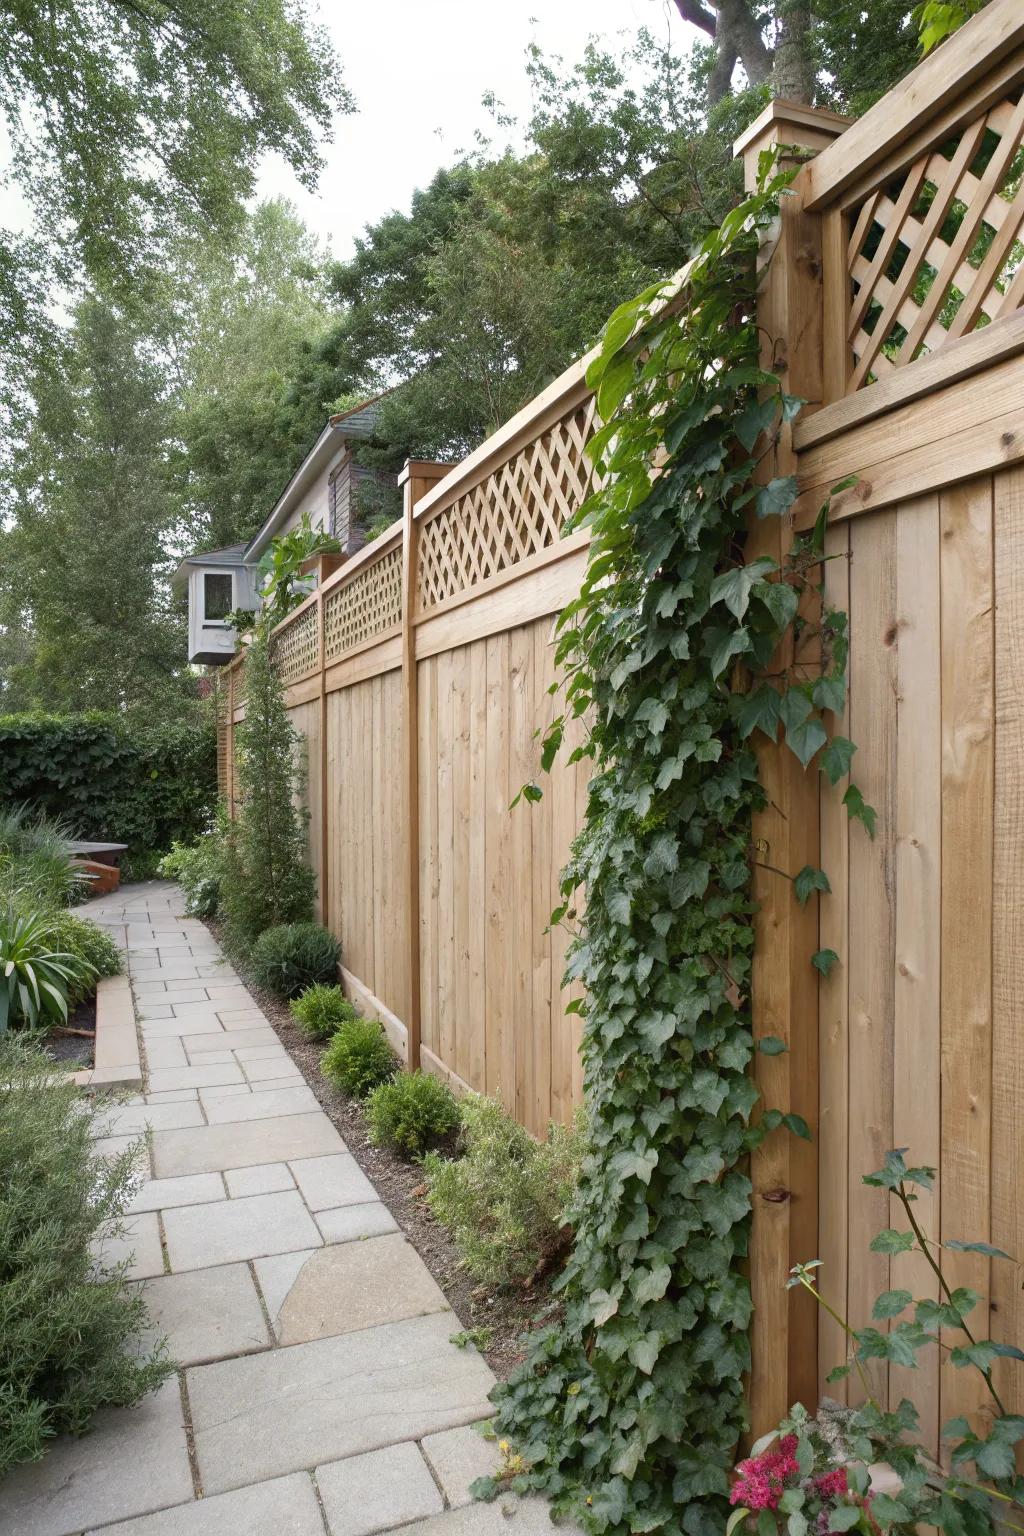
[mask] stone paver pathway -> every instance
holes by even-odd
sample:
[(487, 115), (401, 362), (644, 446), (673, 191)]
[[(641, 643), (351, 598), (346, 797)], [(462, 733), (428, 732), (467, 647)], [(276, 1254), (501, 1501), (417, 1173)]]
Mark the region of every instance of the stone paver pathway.
[(137, 1409), (107, 1413), (85, 1439), (59, 1441), (41, 1463), (19, 1469), (0, 1485), (0, 1536), (365, 1536), (388, 1529), (426, 1536), (528, 1535), (551, 1530), (546, 1507), (537, 1502), (473, 1505), (467, 1483), (493, 1466), (494, 1450), (471, 1425), (487, 1416), (492, 1374), (476, 1351), (451, 1344), (461, 1324), (204, 925), (187, 917), (175, 886), (151, 881), (89, 904), (88, 916), (107, 925), (127, 951), (147, 1074), (144, 1093), (114, 1107), (100, 1153), (150, 1129), (148, 1176), (133, 1205), (129, 1237), (119, 1245), (146, 1290), (157, 1336), (166, 1335), (180, 1373)]

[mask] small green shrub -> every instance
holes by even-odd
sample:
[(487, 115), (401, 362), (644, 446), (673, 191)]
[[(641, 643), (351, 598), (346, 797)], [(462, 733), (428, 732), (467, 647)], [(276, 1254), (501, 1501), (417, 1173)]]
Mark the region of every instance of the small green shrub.
[(90, 994), (98, 978), (120, 974), (122, 970), (122, 959), (120, 951), (108, 933), (96, 923), (66, 911), (47, 914), (46, 926), (56, 950), (62, 951), (85, 963), (92, 973), (68, 982), (68, 1002), (73, 1006)]
[(254, 977), (258, 985), (284, 998), (292, 998), (314, 983), (335, 980), (340, 959), (340, 944), (328, 930), (314, 923), (292, 923), (270, 928), (260, 935), (252, 949), (251, 960)]
[(341, 1024), (357, 1019), (359, 1015), (354, 1007), (345, 997), (340, 986), (324, 983), (317, 983), (309, 987), (290, 1003), (290, 1011), (307, 1038), (318, 1041), (329, 1039)]
[(67, 1019), (69, 995), (74, 988), (88, 987), (96, 973), (90, 963), (58, 948), (45, 913), (24, 913), (9, 907), (0, 913), (0, 1037), (13, 1023), (32, 1028), (43, 1022), (61, 1023)]
[(203, 918), (213, 917), (218, 913), (223, 853), (223, 837), (219, 827), (191, 845), (175, 843), (159, 862), (158, 871), (163, 878), (173, 880), (180, 884), (185, 894), (187, 914)]
[(143, 1291), (127, 1282), (124, 1272), (93, 1258), (96, 1239), (115, 1230), (135, 1187), (138, 1145), (96, 1162), (91, 1138), (102, 1128), (102, 1113), (54, 1070), (52, 1060), (24, 1039), (9, 1034), (0, 1039), (0, 1287), (3, 1323), (0, 1333), (0, 1478), (17, 1463), (41, 1458), (54, 1435), (62, 1432), (83, 1433), (101, 1407), (133, 1405), (172, 1373), (172, 1365), (161, 1352), (139, 1356), (136, 1341), (149, 1322)]
[(554, 1259), (564, 1244), (564, 1213), (578, 1177), (582, 1151), (582, 1128), (580, 1120), (570, 1129), (552, 1123), (547, 1142), (537, 1142), (507, 1114), (497, 1100), (471, 1095), (462, 1100), (461, 1157), (454, 1161), (431, 1152), (424, 1161), (429, 1204), (436, 1218), (452, 1232), (468, 1273), (487, 1285), (504, 1286), (525, 1282)]
[(458, 1128), (460, 1121), (459, 1105), (447, 1084), (432, 1075), (417, 1072), (398, 1074), (390, 1080), (379, 1085), (369, 1096), (366, 1107), (370, 1138), (375, 1145), (388, 1147), (409, 1159), (417, 1158), (446, 1139)]
[(322, 1058), (321, 1065), (325, 1076), (336, 1086), (357, 1097), (364, 1097), (392, 1077), (398, 1066), (380, 1022), (358, 1016), (338, 1028)]

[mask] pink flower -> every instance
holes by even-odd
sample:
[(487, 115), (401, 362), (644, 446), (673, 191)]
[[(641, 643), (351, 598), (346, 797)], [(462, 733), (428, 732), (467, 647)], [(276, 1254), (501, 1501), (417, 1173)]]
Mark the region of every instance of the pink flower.
[(848, 1493), (848, 1485), (846, 1468), (841, 1466), (814, 1479), (814, 1489), (819, 1496), (826, 1499), (839, 1497)]
[(796, 1436), (790, 1435), (780, 1440), (777, 1445), (759, 1456), (741, 1461), (736, 1468), (736, 1479), (730, 1492), (730, 1504), (742, 1505), (750, 1509), (777, 1509), (788, 1478), (798, 1476), (798, 1467), (794, 1454), (797, 1443)]

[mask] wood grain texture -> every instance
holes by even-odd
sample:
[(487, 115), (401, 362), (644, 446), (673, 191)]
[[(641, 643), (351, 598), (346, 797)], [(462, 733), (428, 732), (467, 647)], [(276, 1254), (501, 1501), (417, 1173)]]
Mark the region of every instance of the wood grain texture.
[[(849, 1136), (849, 1254), (848, 1310), (854, 1327), (867, 1324), (876, 1295), (889, 1285), (889, 1259), (868, 1250), (873, 1236), (890, 1222), (885, 1193), (863, 1187), (862, 1177), (880, 1166), (893, 1141), (895, 910), (896, 689), (897, 619), (895, 518), (889, 514), (856, 522), (851, 528), (850, 603), (850, 718), (851, 738), (858, 746), (852, 777), (878, 815), (874, 839), (859, 823), (850, 828), (849, 871), (849, 1041), (850, 1059)], [(868, 1371), (877, 1393), (886, 1391), (887, 1371), (874, 1361)], [(856, 1384), (850, 1383), (851, 1400), (858, 1400)]]
[[(941, 1153), (943, 1174), (941, 1238), (989, 1240), (991, 1185), (993, 776), (994, 768), (994, 656), (992, 484), (986, 479), (942, 493), (941, 501), (942, 667), (942, 947), (941, 970), (942, 1081)], [(942, 1367), (943, 1419), (965, 1414), (980, 1421), (989, 1401), (979, 1373)], [(971, 1320), (976, 1337), (988, 1337), (990, 1263), (974, 1255), (948, 1254), (946, 1267), (952, 1284), (973, 1286), (983, 1297)]]
[[(908, 1160), (940, 1170), (934, 1191), (918, 1190), (917, 1214), (927, 1232), (938, 1233), (941, 1184), (940, 1102), (940, 958), (942, 823), (941, 790), (940, 559), (939, 500), (937, 496), (899, 506), (896, 517), (897, 657), (897, 767), (895, 821), (896, 932), (894, 989), (893, 1142), (908, 1149)], [(939, 1362), (937, 1350), (923, 1352), (917, 1370), (890, 1368), (890, 1398), (895, 1402), (908, 1395), (920, 1405), (922, 1439), (933, 1456), (939, 1449)], [(891, 1268), (891, 1285), (910, 1289), (914, 1296), (938, 1298), (938, 1287), (929, 1265), (919, 1255), (894, 1257)], [(892, 1226), (904, 1227), (903, 1212), (894, 1199), (889, 1209)]]
[[(994, 490), (995, 677), (994, 835), (993, 844), (993, 923), (992, 1242), (1014, 1257), (1017, 1263), (993, 1262), (991, 1324), (993, 1338), (1020, 1346), (1024, 1335), (1024, 1303), (1018, 1267), (1024, 1252), (1024, 988), (1021, 965), (1024, 948), (1024, 708), (1024, 472), (1016, 471), (996, 479)], [(1016, 1361), (997, 1361), (996, 1382), (1010, 1413), (1024, 1412), (1024, 1383)]]

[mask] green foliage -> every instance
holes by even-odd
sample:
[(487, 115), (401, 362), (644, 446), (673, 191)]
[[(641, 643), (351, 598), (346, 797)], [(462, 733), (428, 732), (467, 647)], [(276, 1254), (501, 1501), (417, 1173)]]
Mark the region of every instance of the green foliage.
[(96, 1161), (92, 1138), (103, 1131), (103, 1111), (54, 1073), (52, 1059), (12, 1034), (0, 1039), (0, 1292), (4, 1322), (0, 1338), (0, 1478), (17, 1463), (40, 1458), (58, 1432), (83, 1433), (101, 1408), (133, 1405), (173, 1372), (162, 1351), (140, 1355), (135, 1345), (149, 1323), (143, 1290), (128, 1283), (125, 1267), (93, 1262), (94, 1241), (114, 1233), (137, 1186), (140, 1144)]
[(459, 1106), (449, 1086), (435, 1076), (417, 1071), (412, 1073), (401, 1072), (374, 1088), (366, 1100), (366, 1113), (370, 1139), (374, 1145), (387, 1147), (408, 1159), (415, 1160), (453, 1134), (460, 1124)]
[(67, 911), (57, 911), (46, 914), (45, 925), (50, 941), (55, 949), (69, 955), (85, 967), (80, 975), (68, 977), (68, 1002), (73, 1007), (92, 992), (98, 979), (120, 974), (123, 968), (121, 952), (105, 929), (96, 923)]
[(89, 961), (60, 949), (45, 914), (20, 912), (9, 906), (0, 916), (0, 1036), (13, 1024), (30, 1028), (46, 1022), (63, 1023), (67, 1020), (69, 994), (74, 990), (84, 993), (97, 974)]
[(68, 830), (61, 821), (31, 811), (26, 804), (0, 805), (0, 901), (26, 909), (61, 908), (75, 903), (86, 895), (84, 880), (71, 861)]
[(335, 1086), (357, 1097), (364, 1097), (393, 1076), (398, 1067), (380, 1022), (358, 1016), (341, 1024), (333, 1035), (321, 1060), (322, 1072)]
[(256, 984), (283, 998), (292, 998), (315, 983), (335, 978), (340, 958), (340, 946), (329, 930), (309, 921), (274, 926), (264, 931), (254, 943), (251, 954), (252, 971)]
[(564, 1248), (566, 1210), (578, 1180), (583, 1143), (581, 1122), (570, 1129), (552, 1123), (547, 1141), (539, 1142), (506, 1113), (498, 1100), (468, 1094), (461, 1102), (462, 1120), (458, 1158), (450, 1159), (431, 1153), (424, 1162), (430, 1208), (437, 1218), (452, 1233), (467, 1271), (476, 1279), (493, 1288), (523, 1284), (547, 1267)]
[(208, 833), (193, 844), (175, 842), (159, 862), (158, 873), (163, 878), (173, 880), (180, 884), (185, 894), (187, 914), (205, 919), (217, 915), (219, 909), (221, 872), (224, 858), (225, 824), (222, 816), (215, 830)]
[(193, 839), (209, 825), (216, 802), (216, 743), (212, 722), (129, 723), (113, 714), (87, 713), (80, 715), (0, 715), (0, 806), (27, 802), (63, 822), (77, 838), (128, 843), (131, 853), (168, 850), (173, 841)]
[(925, 0), (916, 9), (914, 15), (919, 27), (921, 51), (926, 54), (956, 31), (973, 15), (982, 9), (989, 0)]
[(290, 1002), (290, 1011), (307, 1038), (317, 1041), (328, 1040), (341, 1025), (356, 1020), (359, 1016), (356, 1009), (346, 998), (340, 986), (332, 983), (315, 983)]
[[(563, 611), (557, 653), (568, 705), (546, 734), (541, 762), (551, 763), (570, 715), (587, 719), (590, 735), (576, 754), (593, 762), (586, 818), (561, 881), (563, 901), (552, 920), (570, 921), (579, 887), (587, 896), (566, 973), (585, 990), (582, 1046), (590, 1144), (570, 1218), (576, 1239), (562, 1284), (565, 1322), (534, 1335), (525, 1363), (496, 1393), (499, 1432), (514, 1440), (529, 1469), (517, 1483), (545, 1490), (596, 1534), (664, 1530), (700, 1536), (720, 1528), (734, 1444), (745, 1425), (751, 1296), (745, 1268), (750, 1216), (749, 1152), (769, 1134), (810, 1134), (802, 1119), (770, 1108), (755, 1123), (750, 1010), (752, 812), (766, 804), (749, 738), (758, 731), (832, 778), (826, 718), (845, 696), (845, 616), (826, 609), (815, 623), (826, 513), (783, 563), (743, 556), (748, 519), (788, 512), (796, 486), (764, 472), (781, 426), (800, 408), (758, 364), (754, 256), (788, 183), (765, 155), (756, 192), (709, 235), (681, 276), (613, 312), (589, 376), (603, 425), (591, 445), (602, 486), (574, 520), (592, 533), (581, 596)], [(820, 675), (793, 664), (792, 625), (821, 644)], [(801, 898), (823, 888), (816, 871), (802, 871)]]
[[(1024, 1418), (1007, 1411), (992, 1374), (998, 1359), (1024, 1360), (1024, 1351), (1016, 1345), (977, 1337), (969, 1320), (981, 1297), (965, 1285), (953, 1289), (942, 1268), (942, 1250), (975, 1252), (1005, 1262), (1009, 1256), (987, 1243), (929, 1239), (917, 1215), (918, 1192), (933, 1188), (935, 1169), (907, 1164), (904, 1148), (888, 1152), (882, 1168), (863, 1178), (866, 1185), (886, 1191), (902, 1208), (907, 1230), (885, 1230), (870, 1244), (875, 1251), (913, 1253), (935, 1278), (933, 1294), (917, 1300), (908, 1289), (889, 1289), (878, 1296), (872, 1310), (873, 1325), (854, 1327), (823, 1299), (817, 1284), (818, 1260), (794, 1266), (788, 1286), (804, 1288), (844, 1330), (849, 1344), (848, 1357), (829, 1374), (829, 1381), (857, 1372), (865, 1402), (855, 1409), (834, 1407), (812, 1419), (802, 1405), (795, 1406), (776, 1432), (793, 1448), (784, 1473), (767, 1506), (754, 1514), (743, 1498), (755, 1486), (743, 1462), (730, 1530), (742, 1526), (766, 1536), (779, 1532), (800, 1536), (819, 1514), (820, 1478), (843, 1466), (835, 1492), (827, 1499), (829, 1530), (909, 1536), (930, 1527), (950, 1536), (991, 1536), (1014, 1525), (1012, 1507), (1024, 1498), (1024, 1479), (1017, 1472), (1016, 1448), (1024, 1438)], [(868, 1367), (872, 1361), (913, 1369), (921, 1352), (943, 1349), (952, 1368), (979, 1372), (992, 1410), (982, 1433), (961, 1417), (943, 1425), (942, 1439), (949, 1448), (950, 1476), (938, 1477), (932, 1457), (919, 1442), (919, 1411), (906, 1397), (895, 1410), (884, 1409), (874, 1394)], [(890, 1464), (900, 1480), (897, 1493), (870, 1493), (869, 1467), (876, 1463)], [(769, 1435), (754, 1448), (764, 1456), (775, 1435)]]
[(308, 510), (294, 529), (273, 539), (259, 563), (258, 570), (261, 580), (262, 616), (264, 622), (271, 626), (279, 622), (308, 595), (298, 580), (302, 563), (316, 555), (341, 553), (340, 543), (334, 536), (312, 528)]
[(59, 0), (44, 13), (33, 6), (0, 10), (0, 91), (10, 146), (9, 175), (32, 213), (32, 228), (21, 238), (12, 238), (0, 280), (0, 346), (6, 352), (31, 353), (35, 331), (46, 325), (45, 293), (80, 286), (82, 276), (127, 300), (146, 296), (175, 237), (200, 234), (228, 244), (236, 235), (266, 152), (281, 153), (307, 189), (315, 185), (322, 161), (318, 146), (335, 111), (352, 109), (325, 31), (289, 0), (249, 0), (216, 9), (194, 0), (150, 10), (143, 6), (83, 7)]
[(173, 432), (172, 407), (162, 370), (146, 340), (125, 314), (91, 297), (77, 306), (62, 368), (40, 373), (34, 382), (34, 419), (12, 476), (12, 519), (0, 532), (0, 710), (38, 709), (75, 712), (92, 709), (131, 713), (146, 722), (198, 713), (196, 678), (187, 668), (185, 608), (174, 604), (166, 581), (169, 544), (179, 515), (167, 481), (168, 439)]
[[(236, 819), (227, 825), (221, 869), (219, 900), (228, 925), (229, 942), (244, 948), (266, 930), (285, 924), (305, 924), (311, 916), (316, 880), (306, 861), (306, 828), (308, 816), (295, 805), (305, 779), (299, 760), (299, 738), (285, 710), (281, 681), (271, 661), (269, 636), (263, 627), (248, 650), (244, 676), (245, 719), (236, 729), (236, 794), (240, 803)], [(325, 979), (325, 971), (312, 971), (303, 978), (296, 973), (294, 991), (304, 982)]]

